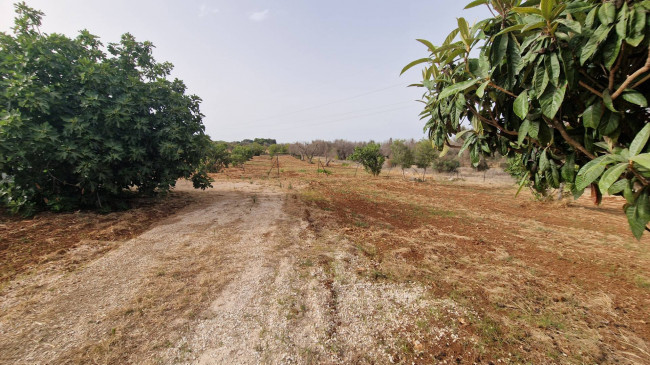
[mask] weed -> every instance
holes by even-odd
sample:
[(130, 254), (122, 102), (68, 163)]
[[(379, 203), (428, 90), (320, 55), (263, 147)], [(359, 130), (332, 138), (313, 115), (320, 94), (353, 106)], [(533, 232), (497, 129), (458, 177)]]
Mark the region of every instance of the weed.
[(561, 330), (565, 327), (563, 323), (555, 318), (556, 317), (551, 314), (545, 314), (538, 318), (536, 322), (537, 326), (544, 329), (548, 329), (552, 328), (556, 329)]
[(373, 257), (376, 255), (377, 251), (376, 247), (372, 246), (367, 246), (360, 244), (356, 243), (358, 244), (355, 244), (355, 247), (365, 255), (369, 257)]
[(363, 228), (365, 228), (369, 227), (369, 224), (367, 222), (359, 220), (358, 220), (354, 222), (355, 226)]
[(647, 279), (639, 275), (637, 275), (635, 279), (635, 284), (640, 288), (650, 290), (650, 280)]
[(432, 216), (436, 216), (449, 218), (457, 216), (456, 215), (456, 213), (452, 211), (436, 209), (437, 208), (431, 208), (429, 211), (430, 215)]
[(373, 270), (371, 277), (375, 280), (384, 279), (388, 279), (388, 275), (378, 270)]
[(288, 188), (290, 190), (294, 189), (293, 188), (291, 183), (289, 183)]
[(257, 199), (258, 199), (256, 195), (254, 195), (253, 194), (252, 199), (253, 204), (257, 203)]
[(482, 336), (483, 340), (488, 343), (500, 342), (501, 340), (502, 330), (497, 322), (489, 318), (484, 318), (478, 322), (478, 327), (479, 331)]

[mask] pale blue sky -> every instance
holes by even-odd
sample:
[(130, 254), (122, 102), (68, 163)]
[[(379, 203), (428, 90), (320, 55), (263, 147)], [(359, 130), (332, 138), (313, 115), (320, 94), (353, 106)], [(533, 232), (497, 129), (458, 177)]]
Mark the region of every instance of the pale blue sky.
[[(471, 23), (488, 16), (487, 8), (461, 10), (470, 1), (430, 0), (356, 1), (240, 0), (236, 1), (70, 0), (28, 0), (27, 4), (45, 12), (42, 30), (48, 33), (56, 32), (74, 36), (78, 30), (86, 28), (105, 43), (118, 41), (121, 33), (130, 32), (140, 41), (149, 40), (157, 47), (154, 54), (158, 61), (169, 61), (176, 65), (172, 75), (183, 80), (190, 91), (204, 99), (201, 108), (207, 133), (215, 140), (236, 140), (259, 137), (275, 138), (282, 142), (303, 141), (315, 139), (384, 140), (391, 138), (421, 138), (423, 122), (418, 119), (422, 104), (412, 101), (420, 97), (422, 90), (405, 86), (419, 80), (419, 70), (414, 69), (399, 78), (400, 69), (410, 61), (426, 56), (427, 50), (414, 39), (425, 38), (439, 45), (456, 23), (456, 17), (463, 16)], [(14, 1), (0, 0), (0, 30), (7, 31), (12, 24)]]

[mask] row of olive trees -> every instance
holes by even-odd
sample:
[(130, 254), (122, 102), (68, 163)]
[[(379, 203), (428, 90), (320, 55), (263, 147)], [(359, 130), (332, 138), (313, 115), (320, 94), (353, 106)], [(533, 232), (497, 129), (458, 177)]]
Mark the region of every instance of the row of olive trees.
[(315, 140), (311, 142), (297, 142), (289, 145), (289, 153), (299, 158), (312, 164), (314, 157), (323, 157), (325, 160), (324, 165), (329, 166), (330, 162), (335, 159), (344, 160), (348, 159), (350, 155), (354, 154), (355, 147), (362, 146), (366, 143), (360, 142), (352, 142), (340, 139), (333, 141)]

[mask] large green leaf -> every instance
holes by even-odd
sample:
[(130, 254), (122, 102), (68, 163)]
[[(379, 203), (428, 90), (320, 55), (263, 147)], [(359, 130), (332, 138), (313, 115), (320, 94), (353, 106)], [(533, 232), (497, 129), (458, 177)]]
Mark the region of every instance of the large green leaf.
[(555, 86), (557, 86), (559, 82), (560, 72), (561, 70), (559, 60), (556, 53), (552, 53), (545, 58), (545, 64), (549, 77), (549, 81)]
[(431, 59), (429, 58), (422, 58), (411, 62), (403, 68), (401, 72), (400, 71), (400, 75), (407, 71), (409, 69), (416, 65), (431, 61)]
[(463, 91), (481, 81), (477, 79), (470, 80), (461, 82), (445, 87), (440, 93), (437, 100), (441, 100), (446, 98), (459, 92)]
[(494, 42), (491, 49), (492, 53), (491, 62), (493, 65), (497, 65), (504, 61), (505, 59), (508, 47), (509, 35), (504, 33), (503, 35), (499, 35), (495, 37)]
[(613, 195), (621, 193), (625, 188), (625, 187), (628, 183), (628, 179), (622, 179), (617, 181), (610, 186), (608, 190), (608, 194)]
[(567, 86), (567, 82), (565, 81), (557, 87), (549, 87), (540, 98), (540, 103), (542, 110), (543, 114), (550, 119), (554, 119), (561, 106), (564, 99)]
[(549, 160), (547, 155), (547, 151), (545, 148), (541, 153), (539, 159), (538, 169), (538, 173), (544, 173), (549, 167)]
[(611, 24), (615, 19), (616, 15), (616, 10), (615, 5), (611, 2), (606, 2), (601, 5), (601, 6), (598, 11), (598, 17), (601, 23), (607, 25)]
[(561, 175), (563, 179), (567, 182), (573, 183), (575, 176), (575, 153), (570, 153), (572, 154), (567, 155), (565, 162), (561, 169)]
[(469, 9), (480, 5), (487, 4), (488, 2), (488, 0), (477, 0), (473, 1), (466, 6), (465, 7), (464, 9)]
[(479, 86), (476, 91), (476, 95), (480, 98), (482, 98), (484, 94), (486, 88), (489, 84), (490, 83), (486, 81)]
[(470, 38), (470, 33), (468, 24), (466, 20), (462, 17), (458, 18), (457, 17), (458, 28), (460, 32), (462, 40), (465, 45), (469, 47), (471, 41)]
[(650, 169), (650, 153), (642, 153), (644, 154), (639, 154), (631, 157), (630, 160), (635, 162), (644, 167), (648, 169)]
[(629, 156), (633, 157), (639, 154), (643, 149), (647, 143), (647, 142), (650, 137), (650, 123), (647, 123), (641, 131), (639, 131), (630, 145), (629, 150)]
[(613, 112), (607, 111), (601, 119), (598, 129), (601, 135), (605, 136), (609, 136), (615, 133), (618, 129), (620, 122), (621, 117), (619, 113), (615, 113)]
[(584, 189), (601, 176), (601, 175), (605, 170), (606, 166), (602, 163), (605, 157), (606, 156), (600, 156), (595, 159), (590, 161), (581, 168), (578, 173), (575, 181), (576, 189), (580, 190)]
[(543, 65), (539, 65), (535, 70), (534, 79), (534, 88), (537, 98), (542, 95), (546, 89), (549, 82), (549, 77), (546, 71), (546, 69)]
[(627, 169), (628, 165), (627, 163), (620, 163), (607, 169), (603, 174), (599, 182), (599, 188), (602, 193), (606, 193), (614, 182), (618, 180), (623, 172)]
[(429, 50), (429, 51), (433, 53), (434, 52), (436, 48), (430, 41), (422, 39), (417, 39), (415, 40), (425, 45)]
[(596, 51), (598, 47), (607, 37), (612, 27), (604, 24), (601, 24), (583, 47), (582, 47), (580, 55), (580, 65), (584, 64), (586, 60), (590, 59)]
[(607, 108), (608, 109), (613, 112), (617, 112), (613, 104), (613, 101), (609, 90), (607, 89), (606, 88), (603, 92), (603, 102), (604, 104)]
[(552, 20), (553, 10), (555, 6), (556, 1), (554, 0), (541, 0), (540, 5), (541, 15), (548, 21)]
[(628, 89), (622, 94), (622, 98), (627, 101), (631, 103), (645, 108), (646, 107), (648, 106), (647, 100), (645, 96), (639, 92), (632, 90)]
[(528, 113), (529, 109), (528, 93), (525, 89), (515, 100), (514, 104), (513, 105), (513, 109), (516, 115), (521, 119), (525, 119)]
[(592, 128), (597, 129), (600, 123), (601, 113), (601, 109), (600, 103), (596, 103), (589, 106), (582, 114), (583, 122), (584, 127)]
[(537, 8), (531, 7), (516, 7), (512, 8), (512, 11), (522, 14), (533, 14), (541, 16), (543, 16), (541, 10)]
[(557, 19), (556, 21), (561, 24), (562, 24), (568, 28), (575, 33), (579, 34), (583, 31), (582, 30), (581, 24), (577, 21), (569, 19)]
[(638, 204), (638, 200), (631, 204), (627, 204), (625, 208), (625, 212), (627, 217), (630, 228), (633, 234), (637, 239), (641, 238), (645, 230), (648, 221), (641, 218), (637, 204)]
[(520, 145), (522, 144), (526, 136), (529, 132), (530, 126), (530, 121), (527, 119), (525, 119), (520, 126), (518, 133), (518, 139), (517, 144)]

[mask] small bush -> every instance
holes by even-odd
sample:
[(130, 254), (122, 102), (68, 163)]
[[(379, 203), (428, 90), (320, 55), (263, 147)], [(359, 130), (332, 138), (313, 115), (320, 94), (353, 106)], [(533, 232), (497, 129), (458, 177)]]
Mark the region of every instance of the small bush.
[(453, 158), (455, 159), (446, 159), (437, 160), (433, 162), (433, 169), (440, 173), (445, 172), (449, 173), (450, 172), (457, 172), (459, 167), (460, 167), (460, 163), (457, 159)]

